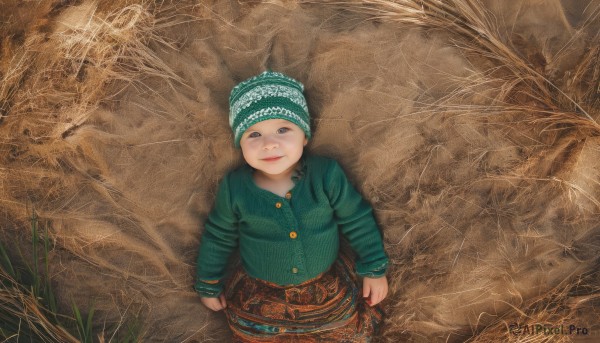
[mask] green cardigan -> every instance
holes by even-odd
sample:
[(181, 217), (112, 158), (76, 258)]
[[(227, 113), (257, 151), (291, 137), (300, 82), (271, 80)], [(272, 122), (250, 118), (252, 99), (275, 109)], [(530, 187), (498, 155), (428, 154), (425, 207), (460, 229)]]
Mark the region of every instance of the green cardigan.
[(207, 219), (199, 250), (197, 262), (197, 280), (194, 287), (202, 297), (216, 297), (220, 294), (229, 256), (238, 247), (243, 268), (250, 276), (280, 285), (295, 285), (315, 277), (324, 272), (332, 265), (338, 256), (340, 242), (339, 233), (344, 235), (357, 255), (356, 271), (359, 276), (380, 277), (384, 275), (388, 264), (381, 237), (370, 206), (353, 187), (336, 161), (328, 158), (305, 154), (302, 159), (300, 175), (291, 191), (284, 197), (258, 187), (252, 179), (252, 167), (245, 165), (227, 174), (220, 184), (214, 207)]

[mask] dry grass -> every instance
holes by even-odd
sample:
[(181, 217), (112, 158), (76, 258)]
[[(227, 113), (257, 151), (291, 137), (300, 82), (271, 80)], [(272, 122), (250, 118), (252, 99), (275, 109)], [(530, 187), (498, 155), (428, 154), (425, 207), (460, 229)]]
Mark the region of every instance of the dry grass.
[[(6, 341), (31, 339), (43, 342), (72, 342), (74, 343), (81, 342), (62, 327), (55, 324), (55, 321), (49, 319), (53, 314), (49, 312), (29, 290), (23, 288), (23, 286), (13, 279), (13, 277), (0, 268), (0, 275), (3, 285), (0, 289), (0, 301), (2, 305), (1, 313), (11, 317), (3, 319), (5, 325), (9, 325), (9, 323), (17, 323), (18, 327), (23, 327), (21, 332), (9, 337), (3, 337)], [(30, 337), (26, 332), (31, 329)]]
[[(580, 96), (584, 107), (569, 94), (556, 85), (541, 72), (535, 69), (531, 62), (519, 55), (509, 38), (499, 30), (497, 20), (481, 1), (465, 1), (459, 0), (448, 2), (432, 0), (412, 1), (359, 0), (345, 1), (328, 0), (319, 2), (367, 15), (369, 20), (381, 21), (420, 26), (429, 29), (434, 29), (446, 32), (451, 36), (452, 42), (464, 51), (491, 60), (494, 68), (489, 70), (490, 76), (502, 75), (503, 84), (500, 88), (496, 100), (511, 103), (518, 101), (522, 103), (533, 102), (536, 106), (527, 109), (543, 108), (547, 110), (546, 115), (552, 115), (557, 111), (568, 111), (558, 114), (559, 120), (563, 117), (567, 117), (574, 121), (574, 126), (590, 126), (597, 134), (598, 130), (598, 122), (589, 115), (585, 107), (589, 101), (597, 98), (598, 84), (586, 85), (586, 95)], [(573, 75), (569, 87), (574, 90), (578, 88), (573, 82), (590, 81), (585, 79), (599, 75), (597, 60), (599, 51), (597, 46), (592, 46)], [(596, 20), (600, 15), (600, 10), (596, 8), (589, 22)], [(598, 41), (598, 35), (592, 39)], [(583, 117), (583, 122), (577, 117)], [(314, 2), (302, 1), (309, 4)]]

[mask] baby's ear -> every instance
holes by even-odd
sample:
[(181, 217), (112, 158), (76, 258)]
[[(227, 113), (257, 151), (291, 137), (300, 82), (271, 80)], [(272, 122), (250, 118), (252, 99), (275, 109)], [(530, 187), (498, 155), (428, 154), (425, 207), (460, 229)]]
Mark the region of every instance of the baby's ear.
[(308, 139), (306, 138), (306, 134), (305, 136), (303, 146), (306, 146), (308, 142)]

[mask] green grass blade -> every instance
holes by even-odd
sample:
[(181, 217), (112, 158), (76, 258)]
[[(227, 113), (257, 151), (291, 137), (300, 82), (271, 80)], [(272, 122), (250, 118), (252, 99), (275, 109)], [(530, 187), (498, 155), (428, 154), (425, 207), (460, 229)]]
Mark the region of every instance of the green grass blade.
[(81, 342), (86, 342), (85, 335), (84, 325), (83, 322), (79, 309), (75, 303), (73, 303), (72, 306), (73, 313), (75, 317), (75, 320), (80, 339), (83, 341)]
[(86, 331), (87, 329), (88, 336), (90, 339), (90, 343), (91, 343), (92, 331), (92, 323), (94, 312), (94, 307), (93, 304), (89, 311), (87, 320), (86, 325)]
[(78, 332), (82, 343), (92, 343), (92, 326), (94, 311), (94, 307), (92, 306), (88, 313), (85, 323), (80, 311), (76, 304), (73, 302), (72, 306)]
[(33, 282), (33, 293), (36, 297), (40, 295), (40, 283), (38, 259), (39, 258), (38, 253), (38, 242), (39, 238), (38, 225), (38, 218), (34, 208), (31, 219), (32, 238), (33, 252), (33, 268), (32, 272)]
[(53, 292), (49, 269), (49, 255), (50, 247), (49, 240), (48, 227), (47, 222), (44, 229), (44, 266), (45, 270), (44, 293), (44, 297), (46, 300), (48, 308), (56, 321), (59, 322), (56, 316), (57, 310), (57, 306), (56, 299)]
[(14, 269), (10, 259), (2, 243), (0, 241), (0, 258), (1, 266), (8, 274), (14, 278), (18, 277), (17, 276)]

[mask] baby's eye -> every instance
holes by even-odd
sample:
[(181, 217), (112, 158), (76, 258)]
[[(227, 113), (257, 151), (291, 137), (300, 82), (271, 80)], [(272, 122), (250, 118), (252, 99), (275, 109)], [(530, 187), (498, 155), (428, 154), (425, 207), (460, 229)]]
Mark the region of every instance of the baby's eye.
[(253, 138), (261, 136), (260, 135), (260, 133), (256, 132), (251, 132), (248, 136), (249, 138)]
[(281, 127), (283, 128), (279, 128), (277, 131), (277, 133), (282, 134), (289, 131), (290, 129), (286, 127)]

